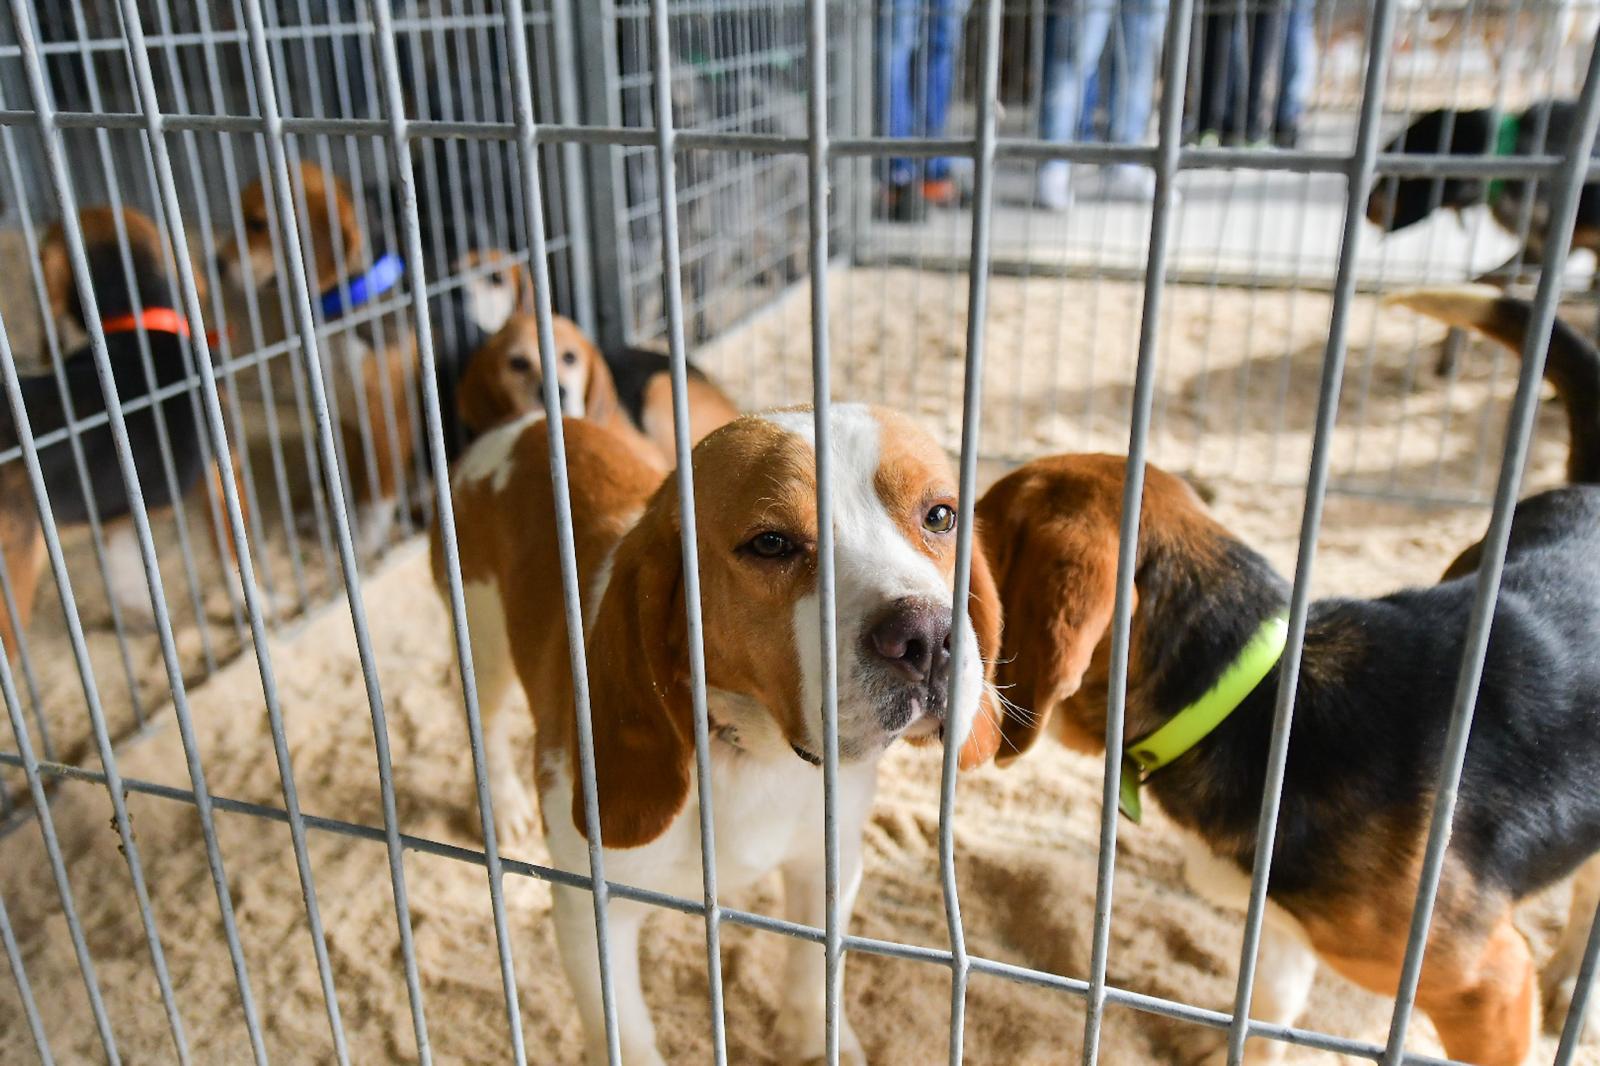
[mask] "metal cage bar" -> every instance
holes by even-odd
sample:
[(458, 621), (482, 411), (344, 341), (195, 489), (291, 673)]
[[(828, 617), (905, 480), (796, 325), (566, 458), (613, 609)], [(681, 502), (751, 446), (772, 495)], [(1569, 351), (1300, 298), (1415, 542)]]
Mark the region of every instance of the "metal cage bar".
[(1087, 1066), (1098, 1062), (1100, 1032), (1105, 1002), (1123, 749), (1137, 548), (1158, 356), (1157, 350), (1175, 178), (1178, 165), (1183, 96), (1171, 88), (1185, 83), (1189, 51), (1188, 42), (1194, 0), (1176, 0), (1169, 13), (1163, 63), (1165, 88), (1161, 102), (1155, 170), (1155, 204), (1150, 223), (1146, 273), (1119, 532), (1106, 727), (1106, 749), (1088, 1001), (1086, 1011), (1082, 1061)]
[(807, 162), (807, 205), (811, 326), (810, 333), (817, 517), (816, 574), (820, 652), (819, 681), (824, 799), (824, 837), (825, 1063), (829, 1066), (839, 1063), (844, 930), (840, 928), (840, 859), (837, 802), (838, 760), (837, 606), (832, 487), (831, 380), (828, 287), (829, 244), (827, 147), (830, 133), (826, 103), (827, 69), (825, 0), (806, 0)]
[(727, 1059), (721, 959), (721, 909), (718, 897), (710, 732), (699, 569), (698, 540), (689, 406), (676, 165), (676, 128), (671, 91), (672, 71), (667, 0), (650, 0), (650, 20), (656, 133), (655, 158), (659, 203), (663, 285), (669, 349), (683, 581), (700, 840), (700, 853), (704, 898), (705, 948), (712, 1059), (715, 1066), (725, 1066)]
[(286, 139), (278, 106), (275, 74), (271, 62), (260, 0), (243, 0), (250, 41), (249, 58), (261, 112), (267, 124), (266, 147), (270, 162), (271, 195), (282, 237), (283, 257), (289, 270), (292, 310), (299, 328), (313, 410), (347, 600), (351, 613), (372, 723), (390, 880), (417, 1053), (423, 1063), (432, 1061), (419, 975), (416, 961), (404, 872), (384, 706), (368, 629), (337, 448), (325, 386), (322, 359), (306, 269), (295, 224), (297, 214), (288, 168)]
[(1362, 234), (1362, 206), (1369, 192), (1378, 148), (1378, 125), (1387, 70), (1387, 45), (1395, 17), (1394, 0), (1376, 0), (1367, 47), (1368, 61), (1356, 144), (1347, 178), (1345, 212), (1328, 339), (1324, 353), (1309, 472), (1289, 608), (1287, 643), (1279, 667), (1279, 685), (1269, 746), (1263, 799), (1256, 832), (1256, 847), (1228, 1045), (1229, 1066), (1239, 1066), (1250, 1029), (1249, 1014), (1265, 908), (1294, 708), (1311, 599), (1310, 586), (1332, 458), (1332, 439), (1345, 367), (1351, 306), (1355, 293), (1355, 260)]
[[(984, 350), (987, 310), (995, 156), (1003, 0), (982, 0), (984, 34), (980, 46), (981, 82), (972, 231), (959, 476), (957, 541), (952, 605), (950, 679), (961, 678), (967, 633), (972, 632), (968, 610), (973, 552)], [(954, 845), (956, 789), (960, 744), (948, 736), (942, 752), (938, 844), (941, 886), (951, 950), (951, 989), (949, 1063), (958, 1066), (963, 1062), (966, 997), (971, 968), (961, 916)]]
[(370, 0), (368, 8), (376, 25), (386, 104), (391, 122), (390, 146), (400, 186), (402, 223), (405, 231), (406, 257), (416, 264), (412, 295), (421, 364), (419, 374), (437, 498), (439, 530), (446, 565), (449, 606), (461, 676), (478, 811), (483, 838), (502, 989), (513, 1056), (518, 1063), (526, 1062), (526, 1049), (518, 1000), (514, 959), (503, 891), (503, 877), (489, 784), (481, 720), (461, 578), (438, 389), (436, 365), (412, 158), (405, 132), (407, 119), (399, 73), (394, 27), (388, 6), (380, 0)]
[[(584, 627), (565, 454), (565, 440), (561, 418), (546, 418), (558, 551), (577, 729), (577, 751), (594, 918), (607, 1058), (611, 1066), (622, 1066), (610, 948), (608, 916), (609, 886), (605, 880)], [(509, 0), (508, 30), (523, 205), (533, 278), (534, 304), (542, 372), (542, 400), (545, 411), (560, 411), (549, 265), (545, 228), (543, 183), (537, 149), (537, 122), (533, 104), (525, 18), (521, 2)]]

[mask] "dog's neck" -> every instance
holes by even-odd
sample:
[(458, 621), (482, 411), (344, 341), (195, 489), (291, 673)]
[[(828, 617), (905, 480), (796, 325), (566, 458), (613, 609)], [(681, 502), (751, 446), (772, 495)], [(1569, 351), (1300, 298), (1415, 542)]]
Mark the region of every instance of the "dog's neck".
[[(1134, 673), (1129, 682), (1126, 736), (1130, 742), (1152, 733), (1206, 693), (1271, 617), (1284, 611), (1290, 585), (1263, 557), (1236, 539), (1223, 537), (1203, 556), (1165, 549), (1157, 537), (1141, 558), (1135, 626)], [(1277, 686), (1275, 668), (1214, 731), (1174, 762), (1151, 775), (1145, 788), (1171, 817), (1210, 840), (1254, 832)]]

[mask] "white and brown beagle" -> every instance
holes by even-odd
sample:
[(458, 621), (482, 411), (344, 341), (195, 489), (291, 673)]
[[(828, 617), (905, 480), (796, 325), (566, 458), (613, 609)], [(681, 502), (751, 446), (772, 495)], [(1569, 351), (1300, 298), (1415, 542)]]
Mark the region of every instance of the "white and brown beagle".
[[(609, 359), (573, 321), (557, 314), (552, 319), (557, 368), (557, 388), (562, 414), (603, 424), (645, 451), (654, 464), (669, 470), (676, 462), (669, 359), (664, 353), (628, 348)], [(542, 375), (536, 319), (530, 314), (515, 314), (469, 360), (457, 392), (458, 418), (470, 438), (511, 420), (543, 410)], [(690, 364), (687, 377), (691, 445), (739, 416), (737, 407), (702, 371)], [(627, 388), (622, 390), (614, 373), (620, 369)]]
[[(780, 870), (788, 919), (818, 926), (823, 920), (820, 643), (812, 412), (787, 410), (739, 419), (708, 436), (695, 450), (698, 545), (712, 747), (719, 884), (732, 891)], [(848, 920), (862, 871), (861, 831), (874, 793), (877, 758), (898, 737), (927, 742), (943, 735), (961, 744), (963, 767), (986, 760), (999, 743), (997, 704), (987, 676), (1001, 630), (997, 594), (979, 553), (973, 556), (971, 620), (960, 678), (949, 679), (957, 482), (938, 444), (905, 418), (878, 408), (837, 404), (831, 414), (838, 639), (838, 804), (842, 913)], [(694, 897), (701, 891), (698, 807), (676, 486), (603, 425), (567, 418), (564, 427), (588, 660), (600, 821), (608, 880)], [(546, 425), (531, 415), (476, 440), (453, 475), (461, 563), (499, 827), (510, 842), (532, 830), (536, 812), (523, 781), (534, 778), (550, 855), (562, 869), (587, 871), (587, 848), (575, 742), (574, 698), (560, 589)], [(608, 929), (624, 1062), (661, 1063), (640, 983), (637, 940), (648, 906), (613, 899)], [(554, 912), (563, 962), (582, 1011), (589, 1062), (606, 1061), (592, 904), (582, 890), (557, 887)], [(824, 1053), (824, 956), (815, 944), (792, 942), (777, 1033), (785, 1053), (804, 1061)], [(521, 680), (536, 724), (536, 765), (519, 765), (509, 753), (506, 715), (496, 714), (513, 679)], [(848, 1062), (865, 1062), (847, 1021), (841, 1037)], [(442, 554), (435, 529), (433, 571), (443, 585)]]
[[(402, 483), (417, 469), (417, 450), (426, 446), (417, 391), (418, 341), (408, 306), (378, 317), (384, 325), (366, 321), (335, 331), (324, 346), (325, 369), (337, 406), (352, 495), (358, 508), (357, 529), (364, 552), (375, 551), (386, 542), (397, 511)], [(362, 232), (355, 200), (344, 182), (311, 163), (301, 163), (294, 178), (304, 207), (299, 216), (301, 239), (317, 305), (328, 322), (367, 309), (381, 300), (397, 300), (413, 271), (399, 254), (379, 248), (377, 235)], [(503, 324), (529, 293), (525, 272), (515, 257), (496, 248), (471, 248), (443, 253), (453, 275), (465, 275), (459, 284), (429, 299), (447, 451), (452, 458), (458, 435), (454, 420), (454, 386), (463, 358)], [(242, 297), (247, 290), (284, 297), (273, 242), (268, 189), (258, 180), (242, 193), (243, 240), (226, 240), (218, 255), (219, 273), (231, 297)], [(285, 315), (264, 314), (264, 344), (281, 342), (292, 319)], [(368, 209), (369, 222), (379, 210), (375, 204)]]

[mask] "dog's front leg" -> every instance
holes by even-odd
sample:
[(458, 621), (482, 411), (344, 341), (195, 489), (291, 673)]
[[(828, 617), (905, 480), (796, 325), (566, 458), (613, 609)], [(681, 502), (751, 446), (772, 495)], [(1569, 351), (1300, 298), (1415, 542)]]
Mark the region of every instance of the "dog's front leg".
[[(785, 1062), (812, 1064), (826, 1061), (826, 954), (822, 945), (792, 938), (788, 944), (784, 980), (784, 998), (778, 1021), (779, 1046)], [(785, 918), (794, 922), (825, 929), (825, 876), (820, 847), (813, 854), (794, 859), (782, 868)], [(839, 828), (839, 921), (847, 931), (862, 872), (860, 832)], [(841, 1006), (839, 1017), (840, 1064), (865, 1066), (866, 1057), (843, 1009), (843, 964), (836, 977)]]
[[(553, 891), (553, 912), (563, 965), (579, 1009), (584, 1031), (586, 1063), (590, 1066), (603, 1066), (608, 1062), (606, 1030), (592, 896), (586, 890), (557, 886)], [(612, 900), (607, 911), (610, 968), (615, 1002), (615, 1017), (623, 1066), (666, 1066), (656, 1047), (654, 1027), (643, 996), (638, 954), (639, 932), (650, 907), (634, 901)]]

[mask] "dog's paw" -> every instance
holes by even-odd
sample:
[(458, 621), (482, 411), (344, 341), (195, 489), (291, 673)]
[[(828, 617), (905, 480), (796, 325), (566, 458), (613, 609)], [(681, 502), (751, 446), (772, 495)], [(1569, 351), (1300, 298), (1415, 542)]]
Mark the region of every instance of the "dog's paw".
[(497, 841), (500, 847), (528, 841), (533, 838), (539, 829), (538, 809), (529, 792), (519, 784), (517, 788), (501, 788), (493, 796)]
[[(1565, 1025), (1576, 989), (1576, 976), (1561, 976), (1552, 978), (1548, 977), (1542, 981), (1543, 1023), (1547, 1032), (1560, 1033)], [(1586, 1025), (1592, 1021), (1593, 1011), (1590, 1018), (1586, 1018)]]
[[(666, 1062), (652, 1043), (641, 1046), (629, 1045), (625, 1043), (622, 1049), (621, 1060), (624, 1066), (666, 1066)], [(603, 1035), (599, 1040), (591, 1043), (586, 1047), (585, 1060), (586, 1066), (608, 1066), (609, 1059)]]
[[(1195, 1053), (1185, 1060), (1192, 1066), (1228, 1066), (1228, 1040), (1226, 1032), (1218, 1032), (1198, 1046)], [(1285, 1046), (1275, 1041), (1254, 1039), (1247, 1042), (1242, 1062), (1244, 1066), (1280, 1066), (1284, 1061)]]
[[(793, 1008), (781, 1011), (776, 1033), (778, 1045), (782, 1052), (781, 1061), (799, 1066), (815, 1066), (826, 1062), (825, 1017), (821, 1010)], [(861, 1044), (846, 1018), (841, 1016), (839, 1038), (841, 1066), (866, 1066), (867, 1060)]]

